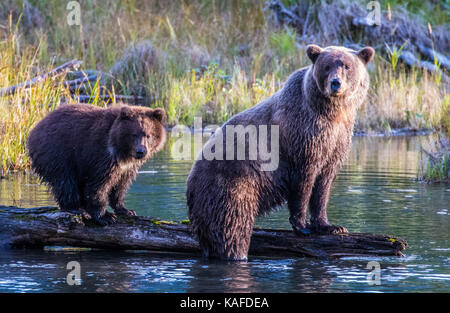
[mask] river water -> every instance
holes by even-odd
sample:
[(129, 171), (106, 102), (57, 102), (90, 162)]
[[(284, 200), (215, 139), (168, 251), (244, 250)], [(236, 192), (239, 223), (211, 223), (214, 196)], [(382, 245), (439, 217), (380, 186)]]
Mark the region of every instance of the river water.
[[(330, 222), (345, 226), (352, 232), (384, 233), (404, 237), (409, 244), (404, 257), (345, 258), (338, 260), (320, 260), (308, 258), (278, 258), (250, 257), (248, 263), (230, 263), (204, 260), (199, 257), (179, 254), (167, 254), (137, 251), (111, 251), (91, 250), (67, 251), (63, 249), (25, 250), (0, 250), (0, 292), (259, 292), (450, 292), (450, 185), (440, 184), (425, 184), (415, 181), (420, 156), (420, 144), (426, 137), (403, 137), (354, 137), (351, 153), (334, 185), (328, 211)], [(166, 148), (144, 166), (127, 194), (125, 205), (140, 215), (159, 217), (165, 220), (183, 220), (187, 218), (185, 199), (186, 180), (192, 161), (178, 161), (171, 158), (170, 147), (174, 140), (170, 140)], [(18, 174), (0, 181), (0, 204), (26, 207), (55, 205), (46, 187), (40, 184), (35, 176), (27, 174)], [(268, 216), (257, 220), (257, 226), (290, 229), (287, 209), (283, 208)], [(66, 268), (69, 261), (78, 261), (81, 267), (81, 285), (68, 286), (66, 277), (69, 272)], [(380, 278), (377, 282), (367, 265), (371, 260), (380, 264)]]

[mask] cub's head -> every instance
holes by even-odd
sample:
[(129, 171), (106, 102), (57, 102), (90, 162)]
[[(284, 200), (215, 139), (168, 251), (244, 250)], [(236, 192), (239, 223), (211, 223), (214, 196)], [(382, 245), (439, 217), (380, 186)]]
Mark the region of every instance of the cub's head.
[(368, 84), (368, 75), (366, 69), (367, 64), (373, 59), (375, 53), (374, 49), (370, 47), (366, 47), (358, 51), (351, 50), (344, 47), (337, 47), (331, 46), (324, 49), (316, 45), (308, 45), (306, 52), (313, 64), (312, 73), (316, 84), (321, 93), (326, 97), (336, 97), (352, 95), (357, 89), (362, 87), (367, 90)]
[(123, 106), (116, 109), (117, 116), (110, 131), (109, 144), (108, 150), (116, 158), (120, 160), (128, 160), (132, 159), (139, 160), (146, 160), (156, 152), (162, 149), (166, 139), (166, 134), (163, 125), (165, 118), (165, 111), (159, 108), (153, 109), (137, 106)]

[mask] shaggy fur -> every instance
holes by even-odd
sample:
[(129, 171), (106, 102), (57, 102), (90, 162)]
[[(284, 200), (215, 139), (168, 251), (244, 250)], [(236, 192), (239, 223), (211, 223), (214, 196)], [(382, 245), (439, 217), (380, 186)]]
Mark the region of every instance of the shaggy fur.
[(32, 162), (32, 167), (50, 187), (61, 209), (76, 213), (81, 213), (87, 218), (91, 217), (102, 226), (115, 222), (115, 215), (106, 211), (106, 205), (108, 201), (116, 214), (137, 215), (134, 211), (126, 209), (124, 205), (125, 194), (141, 165), (165, 144), (165, 131), (163, 125), (165, 114), (164, 110), (129, 106), (119, 106), (103, 109), (89, 105), (65, 105), (50, 113), (31, 131), (27, 145)]
[[(287, 201), (290, 214), (290, 222), (295, 232), (304, 235), (312, 232), (323, 233), (336, 233), (347, 232), (344, 227), (332, 225), (328, 222), (326, 211), (332, 183), (350, 147), (356, 109), (365, 98), (369, 85), (369, 77), (365, 67), (373, 57), (375, 51), (371, 48), (364, 48), (358, 52), (340, 47), (329, 47), (324, 49), (311, 44), (307, 49), (307, 53), (313, 64), (295, 72), (290, 76), (282, 89), (260, 104), (233, 117), (221, 127), (226, 147), (226, 125), (279, 125), (280, 137), (279, 165), (275, 171), (261, 171), (262, 158), (239, 160), (212, 160), (200, 159), (195, 162), (187, 181), (187, 200), (192, 228), (198, 239), (205, 256), (214, 257), (231, 260), (246, 260), (255, 217), (269, 212)], [(339, 82), (340, 88), (336, 91), (331, 88), (332, 80)], [(213, 136), (203, 148), (203, 152), (210, 147)], [(310, 209), (311, 220), (307, 221), (306, 217), (308, 205)]]

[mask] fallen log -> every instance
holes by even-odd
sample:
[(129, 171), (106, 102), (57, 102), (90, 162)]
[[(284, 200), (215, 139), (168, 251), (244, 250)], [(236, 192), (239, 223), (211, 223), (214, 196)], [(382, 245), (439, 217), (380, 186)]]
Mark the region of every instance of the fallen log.
[[(137, 105), (143, 105), (152, 102), (146, 102), (145, 100), (151, 101), (147, 98), (140, 96), (115, 95), (111, 95), (107, 94), (109, 95), (99, 95), (98, 98), (103, 101), (113, 101)], [(96, 96), (88, 95), (74, 95), (69, 102), (84, 103), (88, 103), (93, 100)], [(67, 100), (66, 100), (62, 102), (67, 102)]]
[[(180, 252), (196, 254), (200, 253), (198, 244), (190, 232), (186, 221), (178, 223), (164, 221), (147, 217), (119, 217), (117, 222), (113, 225), (103, 227), (96, 225), (89, 221), (83, 222), (81, 216), (61, 211), (54, 207), (24, 208), (0, 206), (0, 248), (11, 247), (27, 247), (34, 248), (48, 246), (70, 246), (109, 249), (132, 250), (149, 250), (165, 252)], [(401, 256), (408, 243), (403, 239), (385, 235), (354, 233), (338, 235), (315, 235), (307, 237), (298, 237), (291, 230), (255, 229), (252, 236), (249, 254), (255, 256), (302, 256), (324, 258), (335, 258), (351, 256)]]
[[(379, 20), (376, 24), (370, 14), (374, 8), (370, 9), (364, 4), (356, 2), (342, 1), (332, 1), (304, 2), (300, 1), (286, 8), (281, 0), (270, 0), (267, 7), (273, 12), (271, 16), (276, 26), (289, 25), (297, 31), (300, 39), (305, 43), (322, 42), (329, 44), (343, 43), (344, 46), (348, 46), (355, 42), (360, 42), (375, 48), (379, 46), (383, 47), (385, 43), (399, 47), (408, 42), (403, 52), (409, 52), (416, 59), (421, 59), (429, 63), (410, 62), (410, 57), (401, 59), (411, 66), (420, 66), (429, 70), (434, 66), (435, 59), (445, 73), (450, 67), (450, 60), (447, 55), (449, 38), (449, 33), (444, 25), (436, 25), (433, 30), (430, 25), (423, 24), (419, 18), (410, 15), (406, 10), (399, 7), (395, 7), (395, 13), (391, 14), (390, 9), (380, 12)], [(384, 57), (389, 58), (389, 51), (382, 49), (377, 49)], [(311, 11), (314, 17), (310, 19)]]
[(64, 75), (69, 72), (77, 69), (81, 66), (82, 62), (77, 60), (72, 60), (67, 62), (60, 66), (47, 73), (38, 76), (29, 80), (16, 85), (0, 89), (0, 97), (6, 96), (14, 94), (17, 90), (30, 88), (35, 85), (49, 78), (54, 79), (60, 76)]
[(68, 81), (61, 82), (65, 87), (70, 89), (71, 91), (76, 90), (84, 89), (85, 83), (93, 83), (102, 77), (95, 75), (89, 75), (91, 76), (87, 76)]

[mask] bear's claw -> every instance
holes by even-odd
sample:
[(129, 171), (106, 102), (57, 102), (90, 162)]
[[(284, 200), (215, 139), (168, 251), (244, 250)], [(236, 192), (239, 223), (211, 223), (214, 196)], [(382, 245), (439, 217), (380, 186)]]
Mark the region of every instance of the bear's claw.
[(67, 209), (61, 208), (62, 211), (65, 211), (76, 215), (80, 215), (84, 220), (88, 220), (92, 219), (92, 216), (87, 212), (83, 209)]
[(102, 216), (94, 218), (96, 222), (103, 226), (114, 224), (116, 221), (116, 215), (109, 212), (104, 212), (106, 213)]
[(321, 234), (337, 234), (348, 233), (348, 231), (345, 227), (337, 225), (333, 225), (329, 224), (331, 225), (320, 225), (314, 228), (314, 233)]
[(134, 210), (130, 210), (123, 207), (124, 208), (119, 208), (115, 210), (115, 213), (118, 215), (132, 216), (136, 216), (137, 215), (135, 211)]

